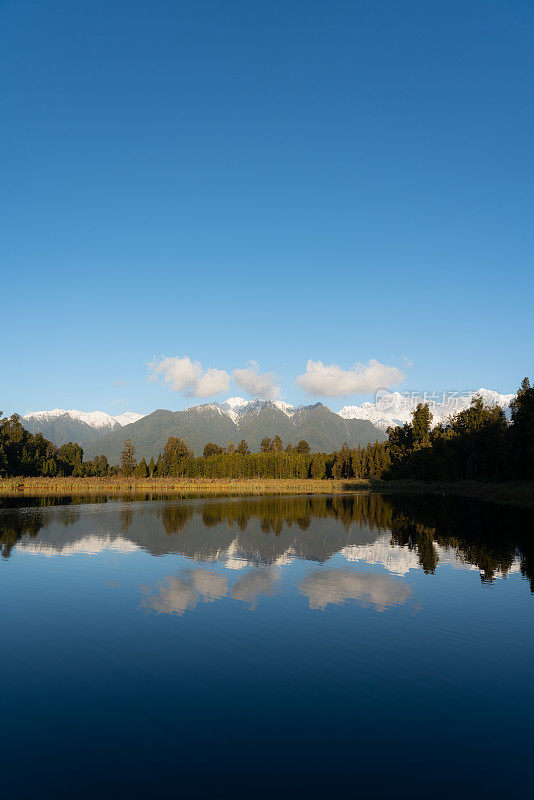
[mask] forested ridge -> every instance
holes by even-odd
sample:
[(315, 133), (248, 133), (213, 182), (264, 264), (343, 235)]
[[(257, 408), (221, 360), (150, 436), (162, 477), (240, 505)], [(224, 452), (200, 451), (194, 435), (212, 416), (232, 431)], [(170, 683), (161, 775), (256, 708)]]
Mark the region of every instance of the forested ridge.
[(70, 443), (57, 447), (41, 435), (27, 432), (17, 414), (7, 418), (0, 415), (0, 476), (101, 476), (119, 474), (152, 477), (162, 476), (248, 478), (343, 478), (380, 479), (399, 478), (425, 480), (534, 480), (534, 389), (525, 377), (511, 407), (511, 421), (507, 420), (502, 407), (486, 406), (480, 398), (475, 398), (469, 408), (454, 415), (445, 423), (432, 427), (432, 414), (427, 404), (418, 404), (410, 423), (388, 429), (388, 441), (350, 448), (347, 444), (333, 453), (312, 453), (307, 440), (301, 440), (297, 445), (285, 444), (279, 435), (263, 438), (258, 453), (251, 453), (247, 441), (243, 440), (238, 444), (229, 441), (225, 447), (210, 442), (205, 445), (203, 455), (196, 458), (183, 438), (171, 436), (157, 459), (137, 460), (134, 444), (129, 439), (124, 443), (120, 465), (110, 465), (104, 454), (84, 461), (81, 445)]

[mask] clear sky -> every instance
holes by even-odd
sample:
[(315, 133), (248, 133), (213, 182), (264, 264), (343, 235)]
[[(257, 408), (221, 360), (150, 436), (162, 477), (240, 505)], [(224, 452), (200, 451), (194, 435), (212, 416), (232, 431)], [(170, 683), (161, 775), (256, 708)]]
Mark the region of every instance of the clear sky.
[(58, 407), (108, 411), (172, 409), (255, 390), (293, 402), (324, 400), (333, 408), (367, 399), (376, 388), (514, 391), (525, 374), (533, 375), (534, 218), (534, 4), (529, 0), (420, 0), (217, 2), (159, 0), (0, 0), (1, 125), (0, 130), (1, 409), (9, 413)]

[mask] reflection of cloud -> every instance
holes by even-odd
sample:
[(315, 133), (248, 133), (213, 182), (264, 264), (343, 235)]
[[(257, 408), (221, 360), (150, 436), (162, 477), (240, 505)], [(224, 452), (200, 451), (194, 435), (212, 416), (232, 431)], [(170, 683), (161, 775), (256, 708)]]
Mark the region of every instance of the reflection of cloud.
[(197, 569), (195, 570), (184, 570), (180, 575), (168, 577), (165, 582), (159, 582), (157, 592), (151, 593), (149, 589), (144, 589), (145, 596), (141, 605), (157, 613), (174, 614), (182, 615), (186, 610), (195, 608), (199, 601), (210, 602), (225, 596), (228, 591), (227, 578), (209, 570)]
[(411, 591), (408, 585), (402, 581), (394, 579), (389, 576), (370, 573), (358, 573), (347, 570), (328, 569), (314, 572), (303, 579), (299, 585), (299, 591), (308, 597), (310, 609), (323, 609), (329, 604), (342, 604), (349, 600), (355, 600), (363, 605), (372, 605), (377, 611), (383, 611), (390, 606), (406, 603)]
[(279, 573), (277, 569), (272, 567), (265, 567), (256, 569), (247, 573), (238, 579), (234, 584), (231, 591), (231, 598), (249, 603), (254, 606), (259, 595), (270, 596), (274, 593), (275, 585), (280, 579)]

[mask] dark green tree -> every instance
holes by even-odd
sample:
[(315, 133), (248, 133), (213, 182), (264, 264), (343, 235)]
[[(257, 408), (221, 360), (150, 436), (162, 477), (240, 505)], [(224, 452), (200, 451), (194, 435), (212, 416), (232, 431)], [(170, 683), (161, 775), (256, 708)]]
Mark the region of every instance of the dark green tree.
[(107, 457), (105, 455), (101, 455), (94, 458), (94, 463), (95, 475), (102, 477), (108, 475), (109, 466)]
[(512, 424), (509, 437), (511, 447), (508, 459), (510, 472), (519, 478), (534, 479), (534, 390), (528, 378), (524, 378), (518, 391), (515, 399), (511, 404)]
[(307, 441), (301, 439), (295, 448), (295, 452), (301, 454), (307, 455), (310, 454), (311, 450), (310, 446)]
[(430, 435), (432, 418), (432, 414), (428, 404), (419, 403), (413, 413), (411, 426), (412, 430), (412, 448), (418, 450), (430, 446)]
[(204, 446), (203, 454), (204, 458), (207, 458), (214, 455), (221, 455), (223, 452), (223, 448), (215, 443), (209, 442)]
[(271, 443), (271, 448), (270, 448), (273, 452), (280, 453), (283, 451), (283, 443), (281, 437), (277, 434), (273, 439)]
[(148, 468), (144, 457), (139, 463), (135, 470), (135, 474), (137, 477), (144, 478), (148, 476)]
[(123, 474), (130, 477), (134, 472), (137, 466), (135, 450), (133, 443), (130, 439), (126, 439), (121, 455), (121, 469)]

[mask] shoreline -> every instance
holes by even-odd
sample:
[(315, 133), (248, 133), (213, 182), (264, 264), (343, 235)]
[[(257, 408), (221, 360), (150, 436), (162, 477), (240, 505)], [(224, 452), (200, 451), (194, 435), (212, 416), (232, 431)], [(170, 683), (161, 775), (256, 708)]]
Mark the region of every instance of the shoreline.
[(46, 478), (40, 477), (18, 478), (0, 478), (0, 498), (9, 499), (31, 497), (103, 496), (146, 495), (154, 497), (232, 497), (239, 496), (351, 494), (364, 491), (388, 494), (397, 493), (436, 494), (474, 497), (485, 500), (523, 505), (534, 509), (534, 482), (492, 482), (484, 483), (479, 481), (429, 482), (402, 480), (308, 479), (293, 479), (171, 478), (130, 478), (113, 476), (106, 478)]

